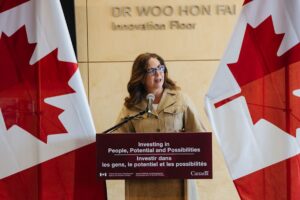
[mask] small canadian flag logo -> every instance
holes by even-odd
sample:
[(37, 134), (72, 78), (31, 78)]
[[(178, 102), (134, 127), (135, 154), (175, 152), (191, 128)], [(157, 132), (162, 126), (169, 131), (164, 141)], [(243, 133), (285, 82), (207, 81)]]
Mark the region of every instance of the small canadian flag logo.
[(101, 177), (107, 177), (107, 173), (105, 172), (100, 172), (99, 175)]

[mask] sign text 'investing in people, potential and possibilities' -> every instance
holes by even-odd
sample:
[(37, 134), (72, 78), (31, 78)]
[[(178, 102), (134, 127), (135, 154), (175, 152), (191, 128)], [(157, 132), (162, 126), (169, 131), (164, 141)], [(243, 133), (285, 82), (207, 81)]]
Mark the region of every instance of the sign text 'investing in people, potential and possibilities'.
[(135, 133), (133, 134), (97, 134), (97, 168), (98, 177), (105, 179), (125, 179), (148, 178), (178, 178), (201, 179), (212, 179), (212, 140), (211, 133), (172, 133), (168, 134), (164, 133)]

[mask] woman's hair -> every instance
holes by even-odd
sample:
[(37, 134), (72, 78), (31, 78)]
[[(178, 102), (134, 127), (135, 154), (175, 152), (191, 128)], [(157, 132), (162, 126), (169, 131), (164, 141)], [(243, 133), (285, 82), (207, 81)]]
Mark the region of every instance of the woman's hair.
[[(144, 80), (146, 76), (146, 71), (148, 66), (148, 62), (150, 58), (155, 58), (159, 60), (160, 64), (166, 66), (164, 59), (158, 55), (154, 53), (143, 53), (138, 56), (135, 60), (132, 67), (132, 70), (130, 79), (127, 85), (127, 89), (129, 93), (129, 97), (127, 97), (126, 96), (124, 105), (128, 108), (132, 108), (135, 105), (139, 103), (146, 97), (147, 93), (146, 89), (144, 85)], [(166, 68), (164, 78), (163, 88), (167, 88), (173, 90), (179, 89), (178, 85), (177, 87), (175, 83), (175, 82), (171, 80), (168, 76), (168, 72), (167, 67)]]

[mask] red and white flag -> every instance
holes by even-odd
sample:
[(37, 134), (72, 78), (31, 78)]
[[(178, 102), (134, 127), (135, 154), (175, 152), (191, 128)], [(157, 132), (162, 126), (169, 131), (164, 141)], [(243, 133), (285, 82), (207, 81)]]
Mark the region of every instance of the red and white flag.
[(0, 199), (18, 199), (22, 200), (47, 199), (106, 199), (105, 184), (96, 178), (96, 159), (95, 130), (85, 95), (83, 86), (65, 21), (59, 0), (2, 0), (0, 4)]
[(249, 0), (245, 1), (231, 40), (214, 78), (206, 97), (206, 107), (212, 126), (223, 152), (230, 173), (241, 199), (262, 200), (300, 200), (300, 148), (299, 144), (300, 120), (300, 0)]

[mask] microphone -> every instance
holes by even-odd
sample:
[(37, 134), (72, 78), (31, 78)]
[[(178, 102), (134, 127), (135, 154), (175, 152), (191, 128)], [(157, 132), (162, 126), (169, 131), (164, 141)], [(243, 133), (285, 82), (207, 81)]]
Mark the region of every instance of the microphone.
[(148, 114), (148, 118), (151, 113), (152, 115), (153, 106), (152, 108), (153, 101), (154, 103), (155, 95), (153, 93), (149, 93), (149, 95), (148, 93), (146, 97), (147, 101), (147, 106), (146, 111)]

